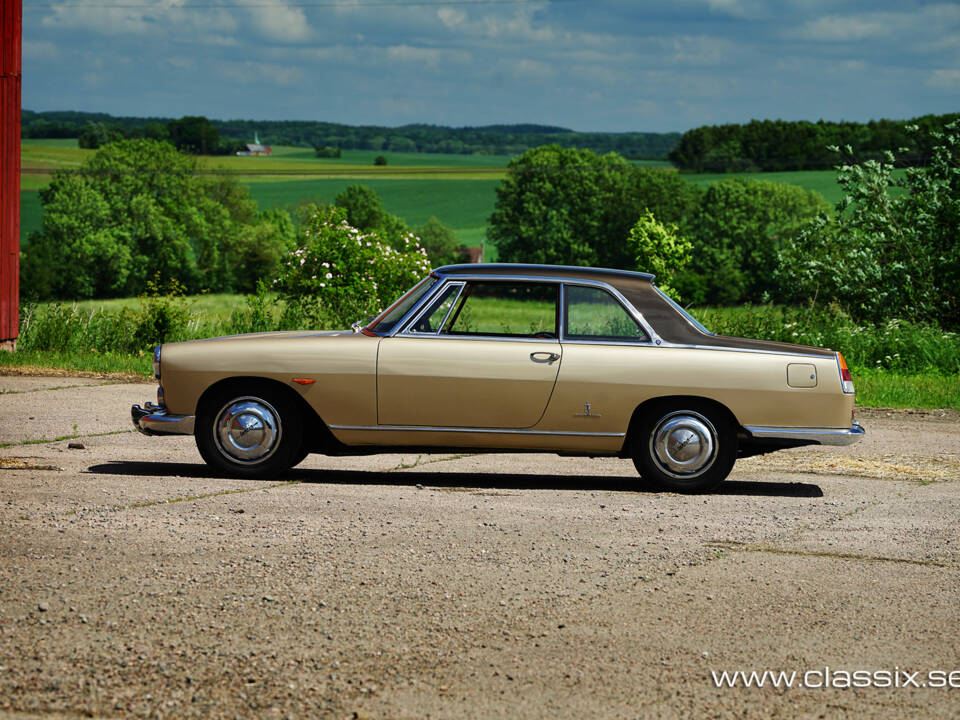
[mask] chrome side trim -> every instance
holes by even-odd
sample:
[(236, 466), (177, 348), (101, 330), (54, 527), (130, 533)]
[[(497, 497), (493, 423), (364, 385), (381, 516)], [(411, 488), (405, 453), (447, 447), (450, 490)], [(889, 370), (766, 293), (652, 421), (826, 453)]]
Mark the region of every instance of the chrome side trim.
[(409, 432), (435, 432), (458, 433), (485, 434), (527, 435), (538, 436), (566, 436), (589, 437), (612, 437), (619, 438), (624, 437), (626, 433), (607, 433), (563, 431), (544, 431), (486, 428), (468, 428), (425, 426), (369, 426), (331, 425), (329, 429), (355, 431), (386, 431)]
[(172, 415), (167, 413), (166, 409), (148, 402), (142, 407), (136, 404), (131, 407), (131, 415), (134, 427), (140, 432), (146, 435), (192, 435), (194, 431), (195, 415)]
[(661, 346), (670, 348), (679, 349), (712, 350), (712, 351), (775, 355), (793, 357), (814, 358), (823, 360), (828, 358), (828, 356), (810, 353), (773, 350), (766, 350), (751, 348), (737, 348), (707, 345), (697, 345), (674, 343), (665, 340)]
[(822, 445), (843, 446), (852, 445), (864, 437), (866, 433), (865, 428), (857, 422), (853, 422), (850, 428), (817, 428), (745, 426), (745, 430), (752, 436), (756, 438), (784, 439), (793, 440), (808, 440)]

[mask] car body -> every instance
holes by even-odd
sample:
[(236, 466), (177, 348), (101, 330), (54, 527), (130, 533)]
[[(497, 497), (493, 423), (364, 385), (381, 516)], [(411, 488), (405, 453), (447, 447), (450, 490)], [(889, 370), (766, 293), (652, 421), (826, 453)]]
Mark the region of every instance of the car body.
[(703, 491), (723, 481), (738, 458), (806, 444), (843, 445), (857, 441), (865, 432), (854, 420), (854, 388), (841, 354), (827, 349), (712, 334), (657, 288), (650, 274), (592, 268), (503, 264), (477, 264), (439, 267), (369, 324), (335, 332), (271, 332), (165, 344), (154, 352), (159, 402), (131, 408), (135, 427), (146, 434), (194, 434), (203, 459), (222, 472), (251, 478), (279, 475), (312, 452), (341, 456), (403, 451), (539, 452), (632, 458), (644, 481), (677, 491)]

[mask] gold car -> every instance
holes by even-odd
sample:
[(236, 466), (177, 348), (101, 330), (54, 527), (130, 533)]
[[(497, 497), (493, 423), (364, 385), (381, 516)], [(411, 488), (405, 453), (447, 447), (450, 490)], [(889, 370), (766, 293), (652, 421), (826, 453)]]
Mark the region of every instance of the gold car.
[(712, 334), (655, 286), (651, 274), (599, 269), (532, 265), (481, 264), (439, 267), (367, 325), (336, 332), (272, 332), (166, 344), (154, 351), (159, 403), (132, 407), (133, 425), (146, 434), (193, 434), (204, 460), (219, 471), (242, 477), (270, 477), (283, 473), (310, 453), (356, 455), (389, 452), (535, 452), (631, 458), (646, 483), (679, 491), (702, 491), (721, 483), (737, 458), (807, 444), (846, 445), (861, 439), (865, 430), (853, 421), (854, 388), (842, 354), (826, 349)]

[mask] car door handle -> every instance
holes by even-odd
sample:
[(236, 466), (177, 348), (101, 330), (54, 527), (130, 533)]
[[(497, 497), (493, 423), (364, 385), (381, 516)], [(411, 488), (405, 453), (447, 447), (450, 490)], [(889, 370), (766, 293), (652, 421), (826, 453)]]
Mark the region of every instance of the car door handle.
[(560, 354), (546, 351), (538, 351), (536, 352), (530, 353), (530, 358), (533, 362), (542, 363), (551, 363), (561, 358)]

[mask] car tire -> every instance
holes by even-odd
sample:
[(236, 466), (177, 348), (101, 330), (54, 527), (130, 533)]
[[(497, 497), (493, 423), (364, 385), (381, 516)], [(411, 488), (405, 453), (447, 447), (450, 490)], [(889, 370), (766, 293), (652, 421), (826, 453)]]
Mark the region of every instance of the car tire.
[(280, 389), (263, 386), (225, 388), (203, 399), (197, 413), (194, 433), (199, 452), (208, 465), (229, 476), (247, 478), (270, 478), (280, 476), (302, 459), (302, 425), (299, 411), (292, 399)]
[(736, 431), (734, 423), (722, 413), (700, 404), (693, 402), (655, 408), (641, 420), (634, 437), (633, 460), (638, 472), (646, 483), (659, 489), (685, 493), (704, 492), (716, 488), (729, 474), (736, 459)]

